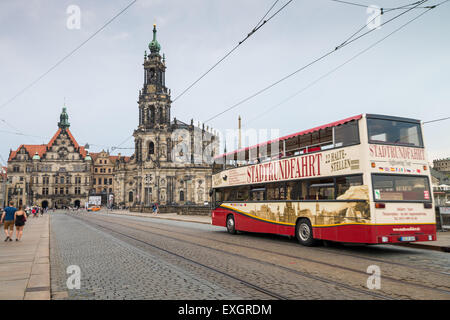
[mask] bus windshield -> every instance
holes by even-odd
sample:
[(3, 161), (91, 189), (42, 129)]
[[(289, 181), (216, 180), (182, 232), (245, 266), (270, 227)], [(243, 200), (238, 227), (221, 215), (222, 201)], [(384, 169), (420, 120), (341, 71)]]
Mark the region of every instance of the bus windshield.
[(408, 122), (384, 119), (372, 118), (368, 118), (367, 122), (369, 139), (369, 143), (374, 143), (391, 144), (416, 147), (423, 147), (420, 124), (413, 122)]
[(430, 191), (428, 179), (427, 177), (419, 176), (403, 176), (391, 175), (373, 174), (372, 178), (375, 201), (431, 201)]

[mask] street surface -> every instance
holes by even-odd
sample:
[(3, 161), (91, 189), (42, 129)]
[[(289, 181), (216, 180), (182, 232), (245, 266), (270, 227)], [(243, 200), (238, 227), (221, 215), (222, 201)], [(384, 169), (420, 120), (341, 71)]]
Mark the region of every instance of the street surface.
[[(380, 246), (349, 246), (337, 245), (308, 248), (300, 245), (294, 239), (273, 235), (242, 233), (235, 235), (228, 234), (224, 228), (197, 223), (90, 212), (60, 212), (50, 213), (50, 254), (52, 299), (291, 299), (306, 299), (310, 300), (331, 299), (450, 299), (450, 253), (386, 245)], [(80, 289), (67, 289), (68, 266), (78, 266), (80, 270)], [(368, 289), (367, 282), (371, 274), (367, 274), (367, 268), (374, 265), (378, 267), (381, 273), (379, 289)]]

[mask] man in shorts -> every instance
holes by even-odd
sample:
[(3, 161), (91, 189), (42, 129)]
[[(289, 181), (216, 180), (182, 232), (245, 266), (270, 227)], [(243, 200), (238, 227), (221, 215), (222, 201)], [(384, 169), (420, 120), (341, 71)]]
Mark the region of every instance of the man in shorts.
[(18, 210), (14, 207), (12, 202), (10, 202), (10, 206), (5, 208), (1, 218), (1, 222), (4, 223), (4, 231), (6, 235), (6, 237), (5, 241), (12, 241), (11, 236), (13, 235), (14, 227), (14, 220), (15, 212)]

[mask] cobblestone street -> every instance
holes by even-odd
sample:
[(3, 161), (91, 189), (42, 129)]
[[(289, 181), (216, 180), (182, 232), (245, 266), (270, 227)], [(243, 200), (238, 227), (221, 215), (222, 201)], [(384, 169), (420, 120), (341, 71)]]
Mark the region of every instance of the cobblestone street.
[[(223, 228), (196, 223), (97, 213), (56, 213), (51, 214), (50, 234), (51, 291), (53, 299), (286, 299), (450, 299), (450, 256), (446, 253), (390, 246), (339, 246), (307, 248), (286, 237), (244, 233), (232, 236)], [(371, 264), (381, 268), (381, 288), (377, 290), (367, 290), (367, 269)], [(79, 266), (81, 273), (81, 289), (68, 289), (66, 282), (69, 276), (66, 268), (73, 265)]]

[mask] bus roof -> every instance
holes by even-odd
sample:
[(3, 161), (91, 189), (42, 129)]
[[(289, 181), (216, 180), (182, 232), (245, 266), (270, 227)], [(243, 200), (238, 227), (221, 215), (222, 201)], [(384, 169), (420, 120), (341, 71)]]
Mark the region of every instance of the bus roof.
[(233, 151), (216, 156), (214, 159), (220, 159), (225, 157), (231, 159), (237, 158), (236, 156), (240, 153), (249, 151), (249, 150), (257, 148), (264, 146), (269, 146), (274, 143), (278, 142), (279, 143), (294, 138), (324, 129), (333, 127), (344, 124), (353, 120), (357, 120), (361, 119), (363, 115), (361, 114), (356, 116), (351, 117), (338, 121), (333, 122), (328, 124), (316, 127), (306, 130), (291, 134), (278, 138), (264, 142), (251, 146), (243, 148)]

